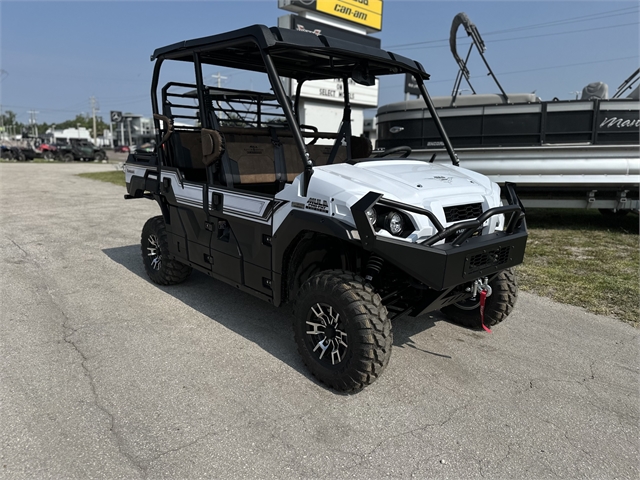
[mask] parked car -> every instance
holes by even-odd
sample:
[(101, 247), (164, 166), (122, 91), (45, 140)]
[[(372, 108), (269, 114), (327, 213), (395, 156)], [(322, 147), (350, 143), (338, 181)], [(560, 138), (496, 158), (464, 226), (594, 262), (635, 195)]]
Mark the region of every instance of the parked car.
[(79, 140), (73, 139), (69, 144), (56, 144), (57, 148), (60, 153), (60, 160), (67, 162), (76, 160), (81, 161), (100, 161), (107, 160), (108, 158), (105, 150), (86, 140)]
[(2, 145), (1, 157), (5, 159), (21, 161), (32, 160), (38, 156), (38, 152), (31, 148), (27, 147), (12, 146), (8, 146)]
[(135, 145), (131, 147), (131, 153), (153, 153), (155, 146), (153, 143), (146, 143), (139, 145)]
[(40, 143), (37, 148), (37, 150), (41, 155), (44, 158), (48, 160), (54, 160), (59, 155), (57, 146), (53, 144), (45, 143)]
[(125, 145), (119, 145), (115, 147), (114, 148), (114, 152), (117, 153), (130, 153), (131, 150), (129, 146)]

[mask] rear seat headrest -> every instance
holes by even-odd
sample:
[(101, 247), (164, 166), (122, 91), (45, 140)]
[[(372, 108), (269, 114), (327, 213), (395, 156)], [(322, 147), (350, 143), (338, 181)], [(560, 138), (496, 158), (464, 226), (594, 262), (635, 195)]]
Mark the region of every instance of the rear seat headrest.
[(208, 167), (218, 160), (224, 151), (224, 140), (220, 133), (217, 130), (203, 129), (201, 131), (202, 147), (203, 161), (204, 165)]

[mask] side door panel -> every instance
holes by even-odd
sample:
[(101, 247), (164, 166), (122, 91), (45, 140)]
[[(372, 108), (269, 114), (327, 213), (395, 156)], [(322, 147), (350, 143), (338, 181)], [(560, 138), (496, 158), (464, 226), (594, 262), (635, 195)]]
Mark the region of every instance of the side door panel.
[[(229, 191), (210, 187), (209, 198), (210, 217), (216, 225), (216, 231), (211, 240), (211, 255), (214, 261), (213, 271), (230, 278), (230, 272), (224, 270), (224, 266), (232, 263), (232, 257), (238, 260), (237, 269), (244, 285), (263, 294), (272, 295), (271, 284), (272, 277), (271, 270), (271, 252), (272, 218), (271, 214), (274, 198)], [(221, 262), (217, 262), (216, 258), (221, 258)]]
[(207, 213), (203, 202), (205, 185), (192, 182), (181, 182), (179, 175), (174, 169), (162, 169), (162, 176), (163, 188), (168, 191), (164, 194), (171, 204), (170, 211), (171, 225), (169, 231), (169, 240), (176, 255), (210, 271), (211, 265), (209, 259), (212, 231), (206, 228), (207, 224)]

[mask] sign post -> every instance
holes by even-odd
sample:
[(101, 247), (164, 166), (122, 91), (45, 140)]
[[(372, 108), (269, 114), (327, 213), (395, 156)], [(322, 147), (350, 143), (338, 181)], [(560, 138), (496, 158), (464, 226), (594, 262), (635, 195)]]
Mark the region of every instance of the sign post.
[[(298, 13), (298, 15), (289, 15), (278, 18), (278, 26), (325, 36), (380, 49), (381, 39), (366, 34), (380, 31), (382, 27), (382, 18), (383, 0), (278, 0), (279, 8)], [(336, 130), (342, 119), (342, 105), (344, 101), (344, 87), (342, 79), (304, 81), (300, 90), (299, 109), (301, 123), (313, 125), (324, 131)], [(351, 132), (356, 136), (364, 133), (364, 110), (377, 107), (379, 86), (378, 82), (373, 86), (363, 86), (349, 80), (348, 88), (352, 119)], [(287, 84), (290, 95), (297, 91), (298, 83), (292, 79)]]

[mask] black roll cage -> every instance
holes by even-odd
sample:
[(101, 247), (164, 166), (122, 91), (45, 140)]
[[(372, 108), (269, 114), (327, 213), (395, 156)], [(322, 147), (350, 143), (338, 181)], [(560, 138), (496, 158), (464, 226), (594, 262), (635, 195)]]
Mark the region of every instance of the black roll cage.
[[(194, 66), (200, 117), (202, 128), (217, 128), (205, 109), (205, 86), (202, 75), (202, 63), (262, 72), (267, 74), (275, 96), (291, 129), (294, 141), (304, 163), (302, 195), (306, 197), (314, 166), (306, 147), (298, 120), (298, 106), (302, 85), (306, 80), (342, 78), (345, 95), (342, 125), (332, 148), (337, 149), (343, 138), (348, 142), (351, 134), (351, 109), (349, 97), (349, 80), (355, 68), (361, 67), (375, 75), (409, 73), (413, 75), (453, 164), (458, 166), (459, 162), (424, 83), (429, 76), (418, 62), (383, 50), (311, 33), (255, 25), (231, 32), (182, 42), (157, 49), (151, 57), (155, 62), (151, 86), (152, 111), (154, 115), (154, 125), (157, 133), (158, 175), (165, 161), (163, 149), (159, 148), (163, 142), (160, 123), (161, 116), (157, 96), (161, 66), (165, 60), (193, 62)], [(298, 83), (293, 106), (279, 77), (282, 76), (296, 79)], [(323, 59), (329, 64), (314, 66), (315, 60), (320, 64)], [(255, 53), (255, 48), (259, 51), (260, 63)], [(276, 62), (282, 67), (279, 71)], [(293, 58), (296, 54), (301, 59)]]

